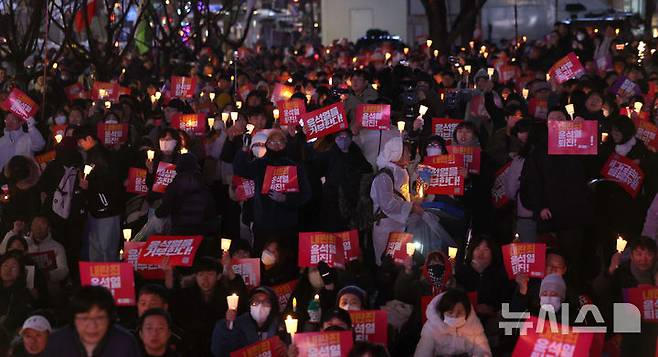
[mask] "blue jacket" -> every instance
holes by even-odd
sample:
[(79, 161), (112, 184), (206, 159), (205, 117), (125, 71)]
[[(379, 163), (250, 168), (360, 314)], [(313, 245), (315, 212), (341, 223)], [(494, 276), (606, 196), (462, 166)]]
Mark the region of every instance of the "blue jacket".
[[(115, 324), (110, 326), (104, 338), (94, 351), (92, 357), (141, 357), (140, 347), (131, 333)], [(47, 346), (41, 357), (88, 357), (78, 335), (77, 331), (73, 325), (69, 325), (55, 331), (49, 336)]]
[(225, 319), (217, 321), (213, 330), (211, 348), (213, 357), (228, 357), (230, 353), (265, 339), (270, 338), (276, 335), (280, 321), (278, 316), (274, 316), (272, 320), (265, 331), (261, 331), (261, 335), (259, 339), (259, 332), (256, 323), (252, 318), (249, 311), (237, 317), (233, 324), (233, 329), (229, 330)]

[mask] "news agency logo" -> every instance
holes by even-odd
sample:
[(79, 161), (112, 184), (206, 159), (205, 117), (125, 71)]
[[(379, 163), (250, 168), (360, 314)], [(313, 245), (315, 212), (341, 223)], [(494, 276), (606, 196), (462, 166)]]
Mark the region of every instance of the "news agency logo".
[[(607, 326), (600, 326), (606, 323), (597, 306), (590, 304), (583, 305), (579, 310), (573, 324), (582, 324), (588, 316), (592, 317), (594, 321), (598, 326), (569, 326), (569, 324), (560, 324), (561, 328), (558, 327), (557, 314), (552, 305), (543, 305), (539, 312), (537, 327), (532, 321), (528, 321), (530, 317), (530, 312), (513, 312), (509, 310), (509, 303), (503, 303), (501, 312), (503, 320), (499, 322), (499, 328), (503, 329), (506, 336), (512, 335), (514, 330), (518, 330), (520, 335), (526, 335), (529, 329), (536, 328), (535, 332), (540, 333), (544, 332), (547, 324), (549, 325), (551, 333), (555, 334), (558, 333), (564, 334), (577, 333), (607, 333)], [(641, 333), (641, 314), (639, 310), (635, 305), (628, 303), (614, 303), (613, 308), (613, 333)], [(562, 303), (560, 310), (561, 321), (571, 321), (569, 317), (569, 303)]]

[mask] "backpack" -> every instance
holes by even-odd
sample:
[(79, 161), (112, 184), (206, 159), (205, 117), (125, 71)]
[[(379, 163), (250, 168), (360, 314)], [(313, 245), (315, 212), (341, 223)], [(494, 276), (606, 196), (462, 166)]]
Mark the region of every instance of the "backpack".
[[(366, 174), (362, 175), (359, 188), (359, 198), (356, 207), (356, 213), (352, 216), (352, 220), (351, 224), (353, 228), (363, 231), (372, 229), (373, 225), (379, 222), (383, 218), (387, 217), (380, 209), (376, 212), (374, 212), (374, 204), (370, 194), (374, 179), (381, 174), (385, 174), (389, 176), (392, 182), (394, 183), (394, 175), (392, 170), (388, 168), (383, 168), (375, 173)], [(394, 189), (394, 193), (398, 196), (404, 199), (404, 195)]]
[(78, 173), (78, 169), (74, 167), (70, 167), (64, 166), (64, 173), (58, 185), (53, 194), (52, 211), (62, 218), (66, 219), (69, 218), (72, 199), (74, 192), (74, 187), (76, 179)]

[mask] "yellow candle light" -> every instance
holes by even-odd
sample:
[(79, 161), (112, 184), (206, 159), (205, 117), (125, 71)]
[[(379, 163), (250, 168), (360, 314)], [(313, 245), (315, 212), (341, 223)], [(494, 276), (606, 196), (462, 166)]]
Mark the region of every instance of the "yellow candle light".
[(273, 109), (273, 116), (275, 120), (278, 120), (280, 116), (280, 112), (279, 109), (275, 109), (277, 108)]
[(454, 260), (456, 258), (457, 254), (458, 248), (454, 247), (448, 247), (448, 254), (449, 258)]
[(232, 242), (231, 239), (223, 238), (221, 240), (221, 250), (224, 252), (228, 252), (230, 248)]
[(155, 151), (153, 150), (147, 150), (147, 160), (152, 161), (154, 159)]
[(407, 255), (412, 256), (414, 255), (415, 251), (415, 244), (412, 242), (408, 242), (410, 243), (406, 243), (406, 249)]
[(397, 124), (398, 129), (400, 132), (401, 133), (403, 132), (405, 128), (405, 124), (407, 124), (403, 121), (398, 121)]
[(288, 315), (285, 321), (286, 329), (287, 333), (289, 333), (292, 337), (297, 332), (298, 324), (298, 320), (291, 317), (293, 316), (289, 315)]
[(63, 137), (61, 134), (56, 134), (54, 138), (56, 143), (58, 143), (58, 144), (62, 141)]
[(132, 230), (128, 228), (129, 229), (123, 229), (122, 231), (124, 240), (128, 241), (129, 240), (131, 239), (132, 235)]
[(616, 248), (619, 253), (622, 253), (624, 250), (627, 244), (627, 241), (623, 239), (621, 235), (619, 235), (616, 241)]

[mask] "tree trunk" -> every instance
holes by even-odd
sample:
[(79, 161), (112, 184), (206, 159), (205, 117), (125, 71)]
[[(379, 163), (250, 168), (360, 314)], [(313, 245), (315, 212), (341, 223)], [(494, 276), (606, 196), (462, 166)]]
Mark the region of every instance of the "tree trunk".
[(429, 37), (433, 42), (432, 47), (438, 49), (443, 53), (447, 53), (451, 44), (447, 40), (447, 19), (448, 15), (445, 0), (421, 0), (425, 10), (428, 22), (429, 32)]
[(652, 37), (652, 21), (656, 7), (656, 0), (645, 0), (645, 19), (644, 23), (645, 27), (644, 32), (645, 41), (650, 41)]

